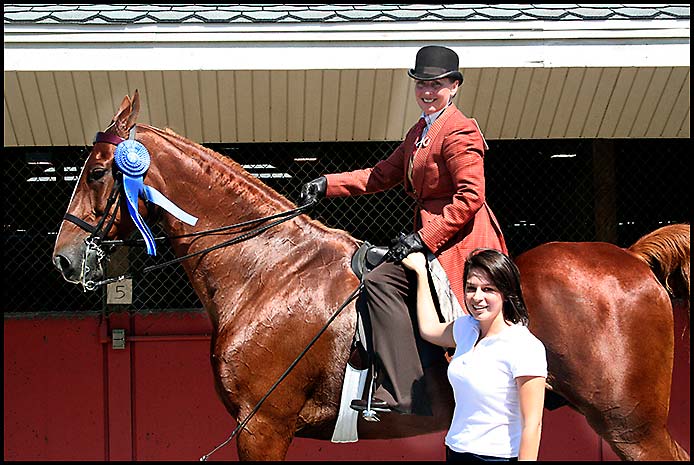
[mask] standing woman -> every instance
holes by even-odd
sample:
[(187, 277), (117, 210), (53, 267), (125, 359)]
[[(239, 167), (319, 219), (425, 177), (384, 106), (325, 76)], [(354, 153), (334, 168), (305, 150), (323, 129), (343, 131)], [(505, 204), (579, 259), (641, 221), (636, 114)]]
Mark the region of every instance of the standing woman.
[(446, 47), (434, 46), (421, 47), (416, 56), (415, 66), (407, 73), (414, 81), (414, 96), (422, 112), (418, 121), (407, 133), (404, 140), (389, 156), (372, 167), (348, 172), (327, 174), (304, 185), (299, 198), (299, 205), (309, 205), (325, 197), (351, 196), (376, 193), (402, 185), (405, 191), (416, 203), (411, 230), (400, 234), (391, 248), (391, 260), (381, 264), (365, 276), (365, 295), (372, 332), (371, 343), (384, 393), (384, 399), (373, 399), (372, 405), (407, 414), (432, 415), (424, 369), (436, 363), (445, 363), (442, 350), (421, 341), (412, 320), (416, 318), (413, 275), (405, 271), (400, 261), (412, 251), (426, 251), (431, 262), (436, 260), (447, 276), (455, 305), (463, 306), (462, 270), (465, 259), (471, 250), (478, 247), (490, 247), (506, 252), (506, 244), (498, 222), (487, 203), (484, 167), (485, 141), (475, 121), (465, 116), (453, 103), (463, 81), (456, 52)]
[(494, 461), (537, 460), (540, 441), (547, 365), (544, 345), (528, 329), (528, 314), (523, 298), (518, 269), (507, 255), (493, 249), (477, 249), (470, 254), (464, 266), (465, 305), (469, 314), (448, 323), (441, 323), (432, 300), (427, 276), (426, 259), (422, 253), (412, 253), (401, 262), (417, 274), (417, 315), (420, 333), (425, 340), (437, 345), (456, 348), (448, 369), (448, 377), (454, 391), (455, 407), (450, 428), (445, 438), (447, 461)]

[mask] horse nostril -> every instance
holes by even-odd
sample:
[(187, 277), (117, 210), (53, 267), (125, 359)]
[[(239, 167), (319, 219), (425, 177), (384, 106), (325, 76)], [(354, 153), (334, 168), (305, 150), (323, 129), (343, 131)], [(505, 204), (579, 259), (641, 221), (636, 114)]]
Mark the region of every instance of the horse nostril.
[(54, 259), (54, 263), (55, 267), (64, 275), (68, 275), (67, 274), (71, 267), (71, 264), (69, 259), (61, 255), (57, 255)]

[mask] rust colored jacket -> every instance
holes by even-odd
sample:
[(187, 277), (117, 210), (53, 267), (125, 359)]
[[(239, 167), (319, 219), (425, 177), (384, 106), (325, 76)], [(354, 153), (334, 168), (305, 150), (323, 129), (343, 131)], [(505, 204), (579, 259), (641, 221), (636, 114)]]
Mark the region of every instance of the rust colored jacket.
[[(483, 137), (475, 121), (463, 115), (452, 103), (434, 122), (429, 129), (423, 147), (416, 149), (415, 142), (416, 135), (411, 127), (404, 140), (387, 159), (380, 161), (372, 168), (325, 175), (327, 182), (326, 197), (361, 195), (379, 192), (403, 183), (406, 193), (416, 200), (414, 226), (427, 247), (437, 258), (446, 272), (453, 291), (464, 309), (463, 275), (465, 259), (471, 250), (478, 247), (490, 247), (508, 253), (500, 226), (485, 200), (484, 154), (485, 144)], [(411, 185), (406, 176), (411, 155), (415, 151)]]

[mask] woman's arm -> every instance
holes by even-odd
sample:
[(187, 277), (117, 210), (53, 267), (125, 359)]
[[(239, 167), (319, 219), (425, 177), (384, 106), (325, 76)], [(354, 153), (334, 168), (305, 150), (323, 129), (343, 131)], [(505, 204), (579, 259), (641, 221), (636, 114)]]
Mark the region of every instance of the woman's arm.
[(545, 378), (537, 376), (521, 376), (516, 378), (516, 383), (518, 387), (520, 408), (522, 420), (522, 429), (519, 453), (519, 460), (537, 460), (541, 435), (542, 419), (544, 404)]
[(416, 272), (417, 278), (417, 320), (421, 337), (431, 343), (447, 348), (456, 346), (453, 334), (453, 323), (441, 323), (435, 308), (428, 279), (428, 274), (425, 255), (422, 252), (410, 253), (406, 258), (402, 260), (402, 265)]

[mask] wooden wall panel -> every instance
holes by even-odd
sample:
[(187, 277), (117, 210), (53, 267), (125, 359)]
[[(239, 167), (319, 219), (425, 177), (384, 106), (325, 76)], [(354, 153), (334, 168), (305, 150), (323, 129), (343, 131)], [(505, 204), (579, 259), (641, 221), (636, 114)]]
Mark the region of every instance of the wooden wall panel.
[(346, 141), (350, 141), (354, 140), (354, 121), (357, 87), (358, 82), (356, 70), (342, 70), (341, 74), (339, 96), (339, 101), (337, 135), (338, 140)]
[(514, 77), (510, 90), (507, 107), (504, 113), (504, 120), (498, 137), (501, 139), (514, 139), (518, 138), (518, 131), (520, 124), (520, 119), (528, 97), (528, 92), (533, 74), (532, 69), (516, 69)]
[(474, 95), (473, 104), (469, 116), (475, 118), (485, 134), (489, 134), (488, 127), (493, 123), (489, 120), (497, 115), (490, 115), (492, 102), (494, 97), (496, 83), (499, 70), (498, 68), (490, 68), (486, 69), (482, 69), (479, 78), (479, 82)]
[(376, 74), (374, 70), (359, 70), (357, 73), (357, 89), (355, 97), (355, 109), (353, 125), (353, 140), (360, 141), (364, 141), (369, 140), (371, 124), (372, 124), (372, 108), (383, 103), (383, 96), (375, 94), (375, 80)]
[(577, 102), (577, 96), (584, 73), (584, 69), (580, 68), (574, 68), (570, 69), (566, 69), (566, 74), (561, 85), (561, 91), (558, 97), (551, 127), (549, 131), (549, 138), (562, 138), (566, 137), (567, 128), (572, 118)]
[(288, 116), (287, 124), (288, 128), (288, 140), (301, 142), (304, 141), (304, 98), (305, 90), (304, 86), (305, 80), (305, 71), (301, 70), (292, 70), (288, 72), (288, 96), (287, 100), (288, 104), (287, 112)]
[(659, 104), (664, 98), (665, 89), (672, 72), (672, 68), (655, 68), (639, 109), (634, 118), (629, 135), (629, 137), (638, 138), (644, 138), (652, 124), (656, 124), (662, 125), (667, 115), (657, 111)]
[(236, 141), (238, 138), (237, 125), (237, 115), (236, 92), (235, 76), (233, 72), (227, 71), (218, 71), (218, 84), (219, 94), (218, 101), (220, 116), (220, 134), (222, 141)]
[(595, 108), (605, 108), (595, 101), (602, 74), (602, 69), (596, 68), (586, 68), (581, 78), (581, 82), (579, 87), (573, 112), (566, 129), (565, 137), (570, 138), (580, 138), (583, 133), (587, 130), (587, 124), (591, 115), (591, 111)]
[(166, 126), (170, 128), (177, 133), (184, 136), (187, 132), (183, 101), (181, 75), (180, 71), (165, 71), (162, 73), (163, 83), (164, 99), (166, 111)]
[(670, 119), (674, 109), (680, 98), (689, 100), (689, 95), (680, 97), (681, 91), (689, 73), (688, 68), (669, 68), (670, 70), (667, 81), (664, 85), (663, 92), (654, 111), (655, 115), (646, 129), (645, 134), (646, 137), (661, 137), (665, 129), (666, 125)]
[(322, 105), (322, 88), (323, 74), (321, 70), (307, 70), (304, 75), (305, 79), (304, 88), (305, 88), (304, 103), (305, 114), (304, 115), (304, 141), (320, 141)]
[(509, 102), (515, 74), (515, 69), (511, 68), (500, 68), (497, 73), (495, 81), (493, 84), (493, 89), (489, 106), (489, 111), (483, 131), (486, 137), (495, 138), (499, 138), (502, 132), (508, 109)]
[(254, 119), (252, 75), (252, 71), (235, 71), (235, 96), (236, 104), (235, 109), (237, 117), (236, 119), (237, 127), (237, 141), (242, 142), (253, 142), (253, 125)]
[(78, 73), (72, 73), (73, 82), (76, 90), (76, 101), (80, 116), (80, 127), (78, 128), (81, 132), (81, 140), (84, 145), (91, 145), (96, 133), (101, 130), (101, 124), (97, 117), (96, 105), (94, 99), (94, 94), (89, 73)]
[(320, 141), (337, 141), (338, 104), (339, 104), (340, 70), (325, 70), (323, 73), (321, 93), (321, 115), (320, 122), (321, 126), (320, 137)]
[(41, 97), (43, 109), (47, 116), (48, 129), (51, 145), (68, 145), (68, 141), (65, 123), (63, 119), (55, 82), (55, 76), (53, 72), (37, 73), (38, 84), (41, 89)]
[(270, 141), (275, 142), (283, 142), (287, 141), (288, 114), (288, 84), (287, 71), (282, 70), (269, 72), (270, 84), (270, 105), (269, 109), (270, 125)]
[(200, 112), (202, 136), (195, 142), (204, 143), (217, 143), (221, 142), (220, 130), (220, 112), (221, 102), (219, 98), (220, 93), (217, 84), (218, 71), (200, 71), (198, 74), (200, 89)]
[(629, 92), (626, 98), (616, 126), (614, 136), (620, 138), (630, 137), (636, 117), (640, 112), (643, 106), (655, 69), (653, 68), (639, 68), (637, 71)]
[(690, 137), (690, 73), (688, 67), (686, 73), (686, 77), (681, 88), (665, 125), (663, 137)]
[(566, 78), (567, 72), (567, 68), (554, 68), (550, 70), (549, 77), (542, 98), (542, 102), (537, 117), (532, 135), (532, 138), (538, 138), (542, 139), (550, 137), (550, 133), (556, 117), (558, 105), (562, 92)]
[(389, 110), (391, 102), (391, 90), (393, 87), (393, 70), (378, 70), (375, 72), (374, 85), (374, 95), (373, 102), (368, 105), (371, 107), (371, 122), (368, 140), (386, 140), (386, 129), (388, 124)]
[(518, 131), (518, 138), (531, 138), (535, 131), (544, 95), (548, 85), (550, 74), (550, 70), (546, 68), (533, 68), (528, 93), (525, 103), (522, 109)]
[(583, 124), (582, 137), (589, 138), (597, 138), (604, 121), (611, 97), (614, 91), (615, 85), (620, 73), (620, 68), (605, 68), (600, 70), (599, 82), (592, 97), (590, 108)]
[(162, 71), (149, 71), (145, 73), (145, 79), (144, 88), (139, 90), (141, 102), (141, 111), (146, 108), (149, 118), (138, 117), (138, 122), (148, 124), (162, 129), (168, 127), (167, 106), (164, 91), (164, 77)]
[(202, 114), (200, 100), (200, 87), (198, 71), (181, 71), (181, 88), (182, 108), (186, 110), (182, 112), (185, 123), (185, 137), (194, 141), (200, 141), (203, 139), (202, 120)]
[(17, 136), (16, 138), (14, 127), (12, 123), (12, 117), (7, 105), (7, 101), (5, 98), (4, 103), (4, 137), (6, 146), (18, 146)]
[(37, 145), (51, 145), (51, 140), (48, 125), (47, 118), (50, 113), (46, 112), (42, 103), (40, 90), (36, 78), (36, 74), (31, 72), (21, 72), (11, 75), (17, 79), (12, 79), (8, 82), (6, 80), (6, 94), (8, 91), (8, 84), (12, 96), (11, 103), (14, 108), (20, 109), (17, 113), (19, 125), (18, 129), (22, 131), (28, 131), (33, 142)]
[(632, 68), (620, 68), (617, 78), (606, 109), (604, 115), (597, 137), (602, 138), (610, 138), (615, 137), (617, 125), (634, 80), (637, 70)]
[(390, 101), (388, 109), (385, 140), (401, 140), (409, 128), (414, 122), (407, 119), (407, 115), (406, 108), (409, 100), (413, 100), (413, 87), (412, 80), (405, 74), (395, 71), (394, 70), (392, 78), (392, 88), (390, 96)]
[(57, 95), (60, 103), (56, 113), (62, 117), (68, 141), (68, 145), (82, 145), (84, 140), (84, 135), (82, 132), (82, 123), (78, 106), (74, 83), (71, 72), (54, 72)]

